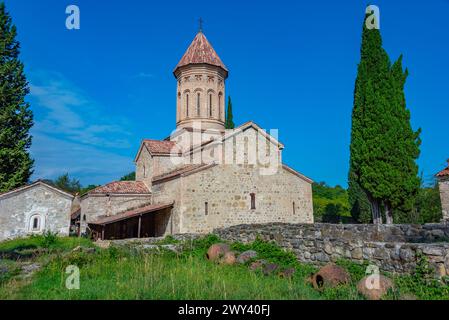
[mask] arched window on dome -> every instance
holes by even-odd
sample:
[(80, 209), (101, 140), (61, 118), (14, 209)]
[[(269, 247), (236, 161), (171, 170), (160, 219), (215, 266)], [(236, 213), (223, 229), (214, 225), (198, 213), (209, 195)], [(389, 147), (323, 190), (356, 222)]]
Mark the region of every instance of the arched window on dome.
[(224, 110), (222, 106), (223, 95), (222, 92), (219, 92), (218, 97), (218, 105), (219, 119), (223, 119), (223, 115), (222, 110)]
[(200, 112), (201, 100), (200, 101), (201, 97), (199, 91), (197, 94), (197, 116), (200, 116)]
[(189, 117), (189, 95), (187, 92), (185, 98), (186, 96), (186, 117)]
[(213, 96), (212, 98), (212, 93), (209, 93), (209, 117), (212, 117), (213, 115), (213, 109), (212, 102)]

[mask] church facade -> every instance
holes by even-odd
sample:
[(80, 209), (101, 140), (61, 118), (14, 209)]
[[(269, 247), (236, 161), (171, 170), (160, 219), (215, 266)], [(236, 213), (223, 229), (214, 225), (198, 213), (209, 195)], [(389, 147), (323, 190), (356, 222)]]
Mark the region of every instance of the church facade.
[(96, 238), (109, 239), (162, 236), (179, 233), (207, 233), (215, 228), (235, 225), (277, 222), (300, 223), (313, 223), (312, 180), (282, 163), (282, 153), (284, 146), (277, 138), (277, 131), (266, 132), (251, 120), (232, 130), (225, 130), (225, 82), (228, 76), (228, 70), (201, 30), (194, 39), (173, 72), (177, 82), (176, 105), (176, 129), (164, 140), (143, 140), (135, 157), (136, 171), (136, 181), (113, 182), (97, 188), (82, 197), (80, 222), (82, 231), (91, 231)]

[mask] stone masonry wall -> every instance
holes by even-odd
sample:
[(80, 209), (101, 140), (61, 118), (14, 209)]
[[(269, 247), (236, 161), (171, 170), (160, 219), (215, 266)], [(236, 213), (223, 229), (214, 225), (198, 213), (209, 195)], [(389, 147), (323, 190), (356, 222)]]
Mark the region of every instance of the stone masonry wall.
[(441, 179), (439, 182), (440, 197), (441, 199), (443, 215), (443, 220), (448, 221), (449, 221), (449, 178), (446, 177), (445, 179)]
[[(277, 174), (271, 175), (261, 175), (257, 166), (245, 165), (218, 165), (208, 169), (182, 178), (180, 203), (175, 203), (175, 206), (180, 206), (180, 226), (178, 230), (182, 233), (205, 233), (210, 232), (215, 228), (226, 227), (241, 224), (282, 222), (297, 223), (313, 223), (313, 212), (311, 184), (303, 179), (284, 169), (280, 168)], [(251, 209), (251, 193), (255, 193), (255, 209)]]
[[(308, 263), (321, 264), (343, 258), (359, 263), (367, 261), (376, 265), (382, 270), (395, 273), (412, 273), (415, 269), (418, 255), (421, 254), (428, 257), (429, 262), (439, 276), (449, 275), (449, 225), (435, 224), (421, 226), (415, 225), (396, 225), (390, 226), (356, 225), (314, 224), (288, 224), (278, 223), (274, 224), (242, 225), (213, 230), (223, 240), (246, 242), (254, 241), (258, 235), (264, 240), (273, 240), (282, 247), (293, 251), (297, 256), (299, 261)], [(430, 243), (430, 241), (446, 241)]]
[[(33, 187), (0, 199), (0, 241), (5, 239), (25, 236), (34, 233), (41, 233), (48, 230), (56, 232), (60, 235), (68, 235), (70, 224), (70, 211), (72, 202), (71, 198), (42, 185), (38, 185)], [(39, 218), (39, 229), (32, 231), (32, 220), (35, 216)]]

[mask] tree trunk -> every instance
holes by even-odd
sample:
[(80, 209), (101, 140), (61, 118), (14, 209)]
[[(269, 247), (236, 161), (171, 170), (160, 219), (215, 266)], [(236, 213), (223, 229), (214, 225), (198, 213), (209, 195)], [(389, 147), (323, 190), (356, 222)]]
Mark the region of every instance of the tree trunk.
[(382, 217), (381, 215), (379, 202), (376, 198), (375, 200), (371, 195), (368, 195), (368, 198), (371, 204), (373, 217), (373, 223), (376, 224), (382, 224)]
[(393, 224), (393, 217), (391, 208), (389, 204), (388, 203), (384, 203), (384, 206), (386, 218), (386, 224), (390, 225)]

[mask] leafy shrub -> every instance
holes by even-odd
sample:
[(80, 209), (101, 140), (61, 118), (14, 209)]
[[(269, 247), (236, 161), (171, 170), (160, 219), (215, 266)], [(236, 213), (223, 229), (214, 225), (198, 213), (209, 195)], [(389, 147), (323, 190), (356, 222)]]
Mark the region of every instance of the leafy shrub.
[(369, 263), (365, 261), (361, 264), (358, 264), (346, 259), (340, 259), (336, 261), (337, 265), (344, 268), (346, 270), (347, 270), (351, 277), (351, 280), (355, 283), (356, 283), (366, 276), (366, 271), (369, 264)]
[(237, 242), (232, 244), (231, 247), (233, 250), (243, 252), (241, 251), (252, 250), (258, 252), (257, 259), (264, 259), (270, 262), (275, 263), (281, 266), (286, 267), (293, 267), (298, 265), (297, 259), (294, 253), (290, 251), (285, 250), (279, 246), (273, 241), (264, 241), (258, 236), (255, 241), (251, 243), (247, 244)]
[(49, 230), (48, 230), (41, 236), (40, 237), (40, 246), (44, 248), (48, 248), (56, 244), (57, 240), (58, 240), (57, 233), (52, 232)]
[(415, 295), (420, 299), (431, 300), (449, 300), (449, 285), (445, 284), (444, 281), (440, 281), (434, 278), (434, 274), (435, 270), (429, 265), (427, 257), (421, 253), (417, 253), (417, 263), (415, 271), (413, 274), (405, 276), (400, 276), (395, 279), (397, 289), (394, 294), (394, 297), (400, 297), (401, 294), (406, 293), (411, 293)]
[(159, 241), (158, 241), (154, 243), (158, 245), (171, 244), (177, 244), (181, 242), (173, 237), (174, 236), (168, 235), (163, 239)]

